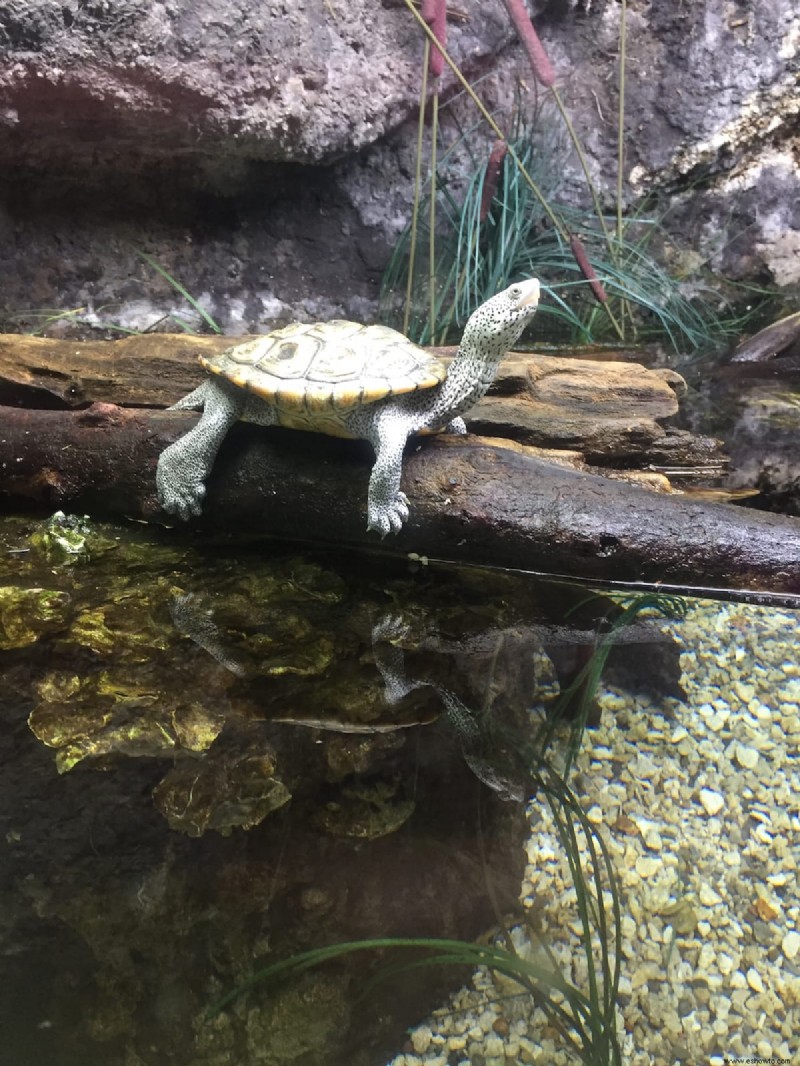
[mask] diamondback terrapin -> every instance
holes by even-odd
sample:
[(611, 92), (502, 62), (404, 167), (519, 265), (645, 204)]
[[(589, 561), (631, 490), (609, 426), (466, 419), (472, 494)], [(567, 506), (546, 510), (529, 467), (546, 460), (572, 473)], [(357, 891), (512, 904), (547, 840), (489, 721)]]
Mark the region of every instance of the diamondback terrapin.
[(462, 416), (485, 394), (506, 351), (513, 345), (538, 308), (539, 281), (531, 279), (514, 284), (481, 305), (467, 321), (459, 349), (448, 370), (441, 363), (395, 330), (343, 321), (314, 324), (292, 324), (199, 361), (211, 377), (175, 405), (174, 409), (204, 409), (198, 424), (161, 454), (157, 471), (158, 498), (164, 510), (185, 519), (201, 513), (206, 481), (223, 438), (232, 424), (239, 419), (262, 425), (276, 425), (371, 441), (376, 455), (368, 489), (368, 528), (384, 534), (399, 531), (409, 514), (408, 499), (400, 489), (403, 451), (408, 437), (416, 433), (467, 432)]

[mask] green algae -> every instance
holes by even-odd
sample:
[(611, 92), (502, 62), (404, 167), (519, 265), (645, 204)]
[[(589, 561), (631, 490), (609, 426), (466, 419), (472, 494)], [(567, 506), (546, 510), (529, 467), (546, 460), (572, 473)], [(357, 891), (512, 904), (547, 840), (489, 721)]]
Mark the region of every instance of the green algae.
[(172, 828), (196, 838), (211, 828), (226, 837), (236, 828), (250, 829), (258, 825), (271, 813), (289, 802), (291, 794), (285, 783), (275, 776), (276, 760), (274, 753), (268, 750), (230, 760), (207, 763), (186, 763), (171, 770), (153, 791), (154, 802)]
[(0, 650), (25, 647), (36, 643), (41, 637), (59, 632), (68, 623), (71, 604), (69, 594), (51, 588), (33, 587), (1, 586), (0, 591)]
[[(524, 796), (534, 714), (544, 712), (561, 693), (561, 679), (531, 617), (540, 609), (534, 596), (521, 595), (519, 579), (473, 571), (440, 571), (437, 577), (375, 562), (322, 556), (313, 559), (282, 549), (240, 552), (195, 540), (190, 547), (144, 525), (120, 527), (55, 516), (51, 520), (7, 519), (0, 523), (0, 559), (6, 564), (0, 587), (0, 655), (21, 655), (31, 646), (43, 649), (24, 699), (34, 705), (27, 721), (37, 740), (53, 750), (58, 771), (65, 774), (84, 762), (106, 768), (121, 759), (169, 760), (156, 803), (174, 829), (192, 835), (252, 827), (289, 802), (303, 774), (293, 762), (310, 744), (320, 758), (329, 795), (317, 805), (316, 825), (329, 835), (369, 839), (397, 831), (415, 811), (395, 776), (410, 736), (418, 726), (449, 731), (465, 765), (489, 788), (508, 799)], [(241, 735), (244, 750), (228, 751), (225, 738)]]

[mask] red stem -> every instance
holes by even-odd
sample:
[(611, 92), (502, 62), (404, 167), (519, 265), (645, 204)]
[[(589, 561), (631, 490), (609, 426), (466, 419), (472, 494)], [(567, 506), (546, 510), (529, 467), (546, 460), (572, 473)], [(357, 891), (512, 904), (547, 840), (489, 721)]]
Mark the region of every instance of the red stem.
[(507, 152), (507, 143), (503, 140), (498, 138), (493, 145), (487, 165), (483, 183), (479, 217), (482, 223), (488, 215), (495, 196), (504, 159)]
[[(437, 39), (442, 45), (446, 47), (447, 33), (446, 19), (447, 7), (447, 0), (423, 0), (421, 9), (422, 16), (429, 25)], [(429, 64), (429, 72), (432, 77), (438, 77), (442, 74), (444, 67), (444, 59), (440, 50), (434, 44), (431, 49)]]
[(570, 235), (570, 247), (573, 255), (584, 277), (589, 284), (595, 297), (599, 303), (604, 304), (608, 301), (608, 296), (603, 286), (589, 260), (583, 243), (576, 235)]
[(555, 82), (555, 74), (554, 69), (529, 16), (523, 0), (503, 0), (506, 8), (521, 41), (526, 50), (535, 76), (542, 85), (548, 88), (552, 87)]

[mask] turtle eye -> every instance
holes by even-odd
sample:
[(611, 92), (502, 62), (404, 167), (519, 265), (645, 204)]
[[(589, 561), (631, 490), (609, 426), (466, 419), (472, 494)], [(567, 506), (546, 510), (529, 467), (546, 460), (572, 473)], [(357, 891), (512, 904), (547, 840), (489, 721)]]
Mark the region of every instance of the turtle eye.
[(515, 301), (519, 299), (521, 295), (521, 288), (517, 285), (513, 285), (508, 290), (508, 294), (511, 300)]

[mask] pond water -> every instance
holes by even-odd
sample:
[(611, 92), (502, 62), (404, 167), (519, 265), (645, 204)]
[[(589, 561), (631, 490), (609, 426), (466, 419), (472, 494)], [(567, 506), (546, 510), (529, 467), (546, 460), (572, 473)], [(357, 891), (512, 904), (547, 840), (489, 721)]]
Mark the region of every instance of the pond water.
[[(748, 1056), (796, 1057), (800, 1027), (800, 671), (796, 614), (767, 606), (649, 597), (636, 601), (528, 576), (358, 556), (305, 555), (274, 545), (247, 552), (137, 526), (119, 527), (8, 518), (0, 521), (1, 848), (0, 1058), (4, 1066), (241, 1066), (394, 1066), (566, 1062), (696, 1063)], [(450, 938), (523, 960), (525, 988), (498, 965), (490, 973), (447, 953), (450, 965), (424, 965), (431, 952), (406, 946), (360, 951), (268, 980), (247, 983), (274, 962), (330, 945), (373, 938)]]

